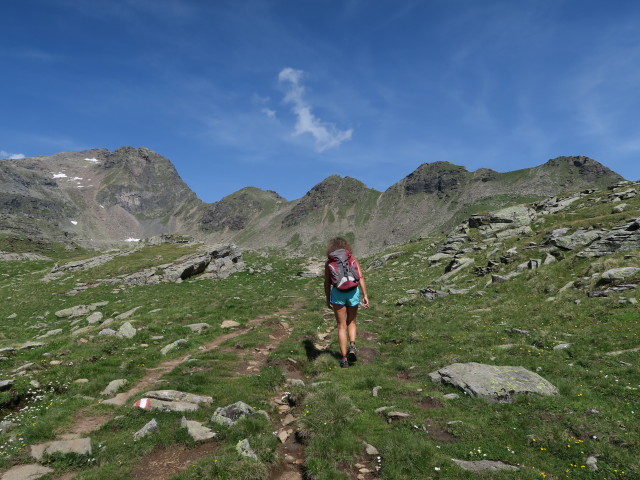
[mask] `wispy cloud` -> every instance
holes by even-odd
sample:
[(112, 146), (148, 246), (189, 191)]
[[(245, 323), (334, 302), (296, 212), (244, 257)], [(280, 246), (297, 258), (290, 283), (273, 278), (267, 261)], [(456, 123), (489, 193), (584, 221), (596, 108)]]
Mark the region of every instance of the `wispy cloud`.
[(334, 124), (323, 121), (312, 114), (312, 109), (305, 99), (305, 91), (301, 81), (304, 73), (305, 72), (286, 67), (279, 74), (279, 83), (288, 85), (287, 93), (284, 100), (292, 105), (292, 111), (297, 118), (294, 128), (294, 135), (298, 136), (308, 132), (314, 137), (316, 150), (320, 152), (339, 145), (345, 141), (351, 139), (353, 133), (353, 129), (343, 130), (338, 130)]
[(13, 153), (12, 153), (2, 150), (0, 150), (0, 159), (21, 159), (26, 158), (24, 154), (18, 153), (19, 154)]

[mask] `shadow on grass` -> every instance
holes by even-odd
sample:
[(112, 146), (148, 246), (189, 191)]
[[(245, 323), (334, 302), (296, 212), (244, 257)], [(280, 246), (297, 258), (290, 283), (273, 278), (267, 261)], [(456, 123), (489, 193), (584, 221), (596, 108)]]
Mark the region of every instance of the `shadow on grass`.
[(303, 343), (308, 361), (314, 361), (322, 355), (329, 355), (333, 357), (338, 360), (342, 357), (338, 352), (333, 352), (324, 350), (320, 350), (316, 348), (313, 342), (309, 339), (304, 339)]

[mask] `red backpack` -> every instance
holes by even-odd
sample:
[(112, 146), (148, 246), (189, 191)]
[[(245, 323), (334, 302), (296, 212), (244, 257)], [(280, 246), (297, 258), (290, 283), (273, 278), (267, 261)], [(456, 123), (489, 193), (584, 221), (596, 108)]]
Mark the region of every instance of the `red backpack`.
[(351, 256), (350, 251), (343, 249), (339, 249), (330, 253), (328, 266), (331, 277), (331, 282), (333, 286), (340, 290), (350, 290), (358, 286), (359, 278), (358, 270), (355, 258)]

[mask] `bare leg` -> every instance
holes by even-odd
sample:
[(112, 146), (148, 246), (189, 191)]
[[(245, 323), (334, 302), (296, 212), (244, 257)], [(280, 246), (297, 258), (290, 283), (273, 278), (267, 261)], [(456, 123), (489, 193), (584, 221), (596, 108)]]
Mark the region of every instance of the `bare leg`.
[(348, 333), (348, 335), (350, 342), (354, 343), (356, 339), (357, 328), (356, 327), (356, 318), (358, 310), (358, 306), (357, 305), (353, 307), (346, 307), (347, 313), (346, 318), (346, 322)]
[(346, 357), (347, 351), (347, 307), (338, 305), (332, 305), (337, 324), (338, 330), (338, 337), (341, 354), (344, 357)]

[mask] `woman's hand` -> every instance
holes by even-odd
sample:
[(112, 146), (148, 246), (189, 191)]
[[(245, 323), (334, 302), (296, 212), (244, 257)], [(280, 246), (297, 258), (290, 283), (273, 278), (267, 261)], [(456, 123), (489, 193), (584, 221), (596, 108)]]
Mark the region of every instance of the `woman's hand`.
[(369, 308), (369, 300), (367, 295), (364, 295), (364, 296), (360, 303), (363, 308)]

